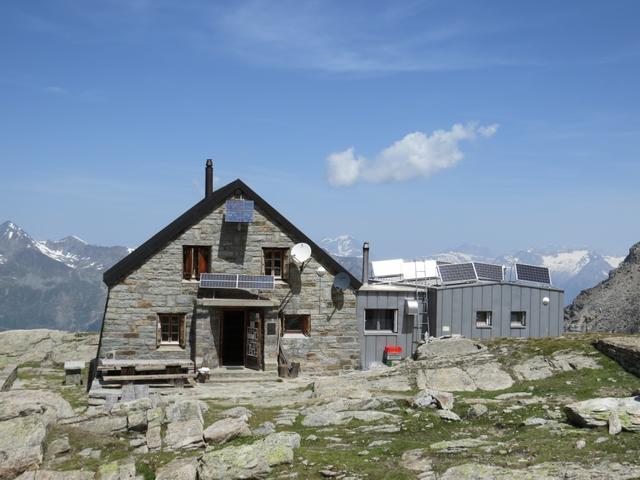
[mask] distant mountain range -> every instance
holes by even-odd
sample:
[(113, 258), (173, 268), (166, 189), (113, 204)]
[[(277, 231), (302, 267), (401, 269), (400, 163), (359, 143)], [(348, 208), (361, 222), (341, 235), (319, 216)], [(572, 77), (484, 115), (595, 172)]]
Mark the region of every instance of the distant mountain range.
[[(123, 246), (100, 246), (92, 245), (75, 236), (69, 236), (59, 240), (38, 241), (13, 222), (8, 221), (0, 224), (0, 330), (30, 328), (50, 328), (74, 331), (99, 330), (103, 312), (106, 292), (102, 279), (103, 272), (133, 250)], [(566, 290), (565, 301), (569, 304), (581, 290), (592, 287), (608, 277), (610, 270), (618, 266), (623, 257), (605, 256), (588, 249), (529, 250), (497, 256), (485, 248), (465, 245), (448, 251), (424, 256), (442, 261), (455, 262), (476, 260), (510, 264), (514, 261), (549, 266), (554, 284)], [(358, 278), (362, 276), (362, 243), (347, 235), (323, 239), (319, 244)], [(378, 259), (372, 251), (372, 259)]]
[[(516, 262), (545, 266), (550, 269), (553, 284), (565, 290), (565, 303), (569, 304), (582, 290), (592, 287), (608, 277), (610, 271), (618, 267), (624, 257), (606, 256), (592, 250), (582, 248), (578, 249), (571, 249), (565, 248), (536, 250), (532, 249), (496, 255), (491, 252), (488, 248), (474, 245), (463, 245), (447, 251), (429, 254), (425, 254), (423, 258), (433, 259), (453, 263), (476, 261), (501, 264), (509, 266)], [(362, 243), (347, 235), (342, 235), (335, 238), (325, 238), (320, 242), (321, 246), (339, 261), (352, 273), (360, 279), (362, 271), (361, 252)], [(375, 251), (372, 251), (372, 260), (383, 260), (375, 256)], [(397, 258), (403, 258), (399, 251)], [(408, 256), (405, 260), (412, 260)]]
[(77, 237), (71, 236), (55, 241), (37, 241), (13, 222), (8, 221), (0, 225), (0, 330), (31, 328), (49, 328), (65, 330), (95, 330), (100, 327), (106, 294), (106, 288), (102, 282), (102, 272), (131, 251), (125, 247), (106, 247), (90, 245)]

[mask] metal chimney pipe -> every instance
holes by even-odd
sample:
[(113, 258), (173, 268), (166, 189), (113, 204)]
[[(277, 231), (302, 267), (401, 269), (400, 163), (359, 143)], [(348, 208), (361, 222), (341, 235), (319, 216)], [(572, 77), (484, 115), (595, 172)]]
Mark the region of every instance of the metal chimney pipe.
[(363, 285), (368, 284), (369, 278), (369, 243), (364, 241), (363, 248), (362, 281)]
[(211, 159), (207, 159), (206, 163), (205, 176), (205, 199), (212, 195), (213, 191), (213, 163)]

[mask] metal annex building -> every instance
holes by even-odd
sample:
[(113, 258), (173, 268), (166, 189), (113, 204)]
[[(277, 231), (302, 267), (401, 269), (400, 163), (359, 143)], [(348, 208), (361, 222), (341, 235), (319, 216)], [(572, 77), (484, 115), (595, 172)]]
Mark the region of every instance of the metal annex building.
[(393, 345), (401, 346), (403, 358), (413, 354), (419, 342), (426, 336), (461, 335), (465, 337), (482, 339), (504, 337), (539, 337), (556, 336), (563, 333), (564, 291), (552, 286), (547, 268), (515, 263), (508, 280), (505, 266), (476, 262), (453, 264), (441, 264), (432, 260), (409, 262), (398, 260), (372, 262), (373, 274), (369, 275), (369, 250), (366, 242), (363, 251), (363, 285), (358, 291), (356, 312), (359, 327), (362, 369), (368, 369), (372, 363), (383, 361), (385, 347)]

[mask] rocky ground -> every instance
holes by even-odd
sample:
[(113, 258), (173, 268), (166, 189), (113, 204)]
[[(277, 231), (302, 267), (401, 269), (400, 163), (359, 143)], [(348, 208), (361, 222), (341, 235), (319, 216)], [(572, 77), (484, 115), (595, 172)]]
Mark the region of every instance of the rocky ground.
[(422, 346), (417, 360), (407, 360), (394, 367), (333, 377), (302, 377), (294, 380), (216, 381), (190, 389), (172, 389), (124, 404), (89, 406), (83, 387), (63, 385), (62, 360), (90, 359), (97, 337), (41, 331), (0, 333), (0, 371), (13, 371), (0, 394), (0, 479), (231, 479), (235, 478), (446, 479), (607, 479), (640, 478), (640, 397), (635, 397), (640, 380), (594, 348), (595, 335), (573, 335), (541, 340), (498, 340), (481, 344), (462, 339), (441, 339)]

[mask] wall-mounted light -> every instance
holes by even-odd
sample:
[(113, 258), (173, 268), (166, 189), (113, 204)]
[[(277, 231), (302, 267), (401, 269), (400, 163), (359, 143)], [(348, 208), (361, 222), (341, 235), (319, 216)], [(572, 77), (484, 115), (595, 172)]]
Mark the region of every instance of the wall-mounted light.
[(545, 296), (546, 297), (543, 297), (542, 301), (543, 305), (548, 306), (550, 302), (550, 298)]

